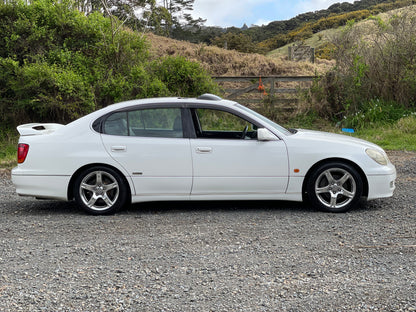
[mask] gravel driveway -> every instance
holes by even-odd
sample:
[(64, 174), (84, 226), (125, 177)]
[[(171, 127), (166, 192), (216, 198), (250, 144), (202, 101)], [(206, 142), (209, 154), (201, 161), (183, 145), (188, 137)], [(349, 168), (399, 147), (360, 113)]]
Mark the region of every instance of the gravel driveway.
[(280, 202), (249, 202), (157, 203), (136, 205), (114, 216), (97, 217), (86, 215), (72, 203), (33, 200), (16, 196), (7, 172), (0, 172), (0, 311), (416, 311), (416, 153), (390, 152), (390, 157), (398, 170), (397, 189), (393, 198), (373, 201), (347, 214), (334, 214), (318, 212), (298, 203)]

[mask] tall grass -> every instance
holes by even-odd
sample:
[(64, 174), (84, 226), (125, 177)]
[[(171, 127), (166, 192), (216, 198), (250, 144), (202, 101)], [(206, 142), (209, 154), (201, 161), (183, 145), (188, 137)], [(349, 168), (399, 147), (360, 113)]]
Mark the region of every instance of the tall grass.
[(411, 110), (407, 109), (402, 105), (398, 104), (393, 101), (384, 101), (377, 99), (365, 102), (361, 105), (361, 109), (355, 112), (347, 112), (342, 121), (342, 125), (348, 127), (358, 129), (370, 128), (371, 126), (377, 128), (392, 124), (398, 121), (402, 118), (409, 116), (414, 115)]
[(18, 137), (17, 133), (9, 131), (0, 131), (0, 168), (11, 168), (15, 166), (17, 162), (17, 147)]

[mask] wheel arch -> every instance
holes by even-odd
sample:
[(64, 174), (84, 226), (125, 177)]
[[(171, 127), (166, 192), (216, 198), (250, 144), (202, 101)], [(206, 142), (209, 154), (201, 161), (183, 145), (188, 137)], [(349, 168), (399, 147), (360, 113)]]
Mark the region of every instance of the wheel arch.
[(316, 169), (317, 168), (327, 163), (334, 162), (339, 162), (352, 166), (359, 174), (362, 180), (363, 184), (363, 192), (362, 196), (367, 197), (369, 189), (368, 185), (368, 181), (366, 176), (364, 172), (359, 165), (352, 161), (344, 158), (328, 158), (320, 161), (314, 164), (308, 171), (303, 181), (302, 188), (302, 194), (305, 200), (306, 197), (307, 199), (307, 187), (308, 179), (309, 181), (311, 175)]
[(127, 195), (127, 199), (131, 204), (131, 197), (132, 191), (131, 186), (126, 177), (119, 169), (113, 166), (103, 163), (90, 163), (92, 164), (88, 164), (81, 167), (76, 171), (74, 173), (71, 177), (71, 178), (68, 184), (67, 194), (68, 200), (70, 200), (74, 199), (74, 194), (73, 192), (74, 184), (78, 176), (84, 171), (90, 168), (98, 166), (106, 167), (115, 171), (120, 175), (124, 182), (127, 187), (128, 197)]

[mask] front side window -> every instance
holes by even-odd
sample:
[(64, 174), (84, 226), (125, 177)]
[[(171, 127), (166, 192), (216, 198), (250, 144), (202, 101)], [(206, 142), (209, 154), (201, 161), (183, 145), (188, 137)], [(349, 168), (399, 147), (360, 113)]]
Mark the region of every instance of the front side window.
[(255, 116), (260, 119), (268, 125), (280, 132), (286, 135), (291, 135), (294, 133), (279, 125), (262, 115), (240, 104), (237, 104), (238, 107), (243, 110)]
[(150, 109), (141, 109), (125, 112), (117, 112), (109, 116), (104, 123), (104, 133), (111, 135), (129, 136), (152, 137), (183, 138), (181, 110), (180, 108), (152, 108)]
[(228, 112), (220, 110), (202, 108), (204, 109), (194, 109), (193, 113), (194, 123), (196, 130), (197, 137), (202, 138), (231, 139), (257, 139), (257, 127), (248, 121), (241, 118), (240, 117)]

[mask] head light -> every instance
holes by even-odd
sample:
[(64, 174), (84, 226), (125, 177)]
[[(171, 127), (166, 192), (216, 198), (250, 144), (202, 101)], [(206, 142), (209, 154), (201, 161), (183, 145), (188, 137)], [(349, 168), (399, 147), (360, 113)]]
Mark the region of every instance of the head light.
[(388, 164), (388, 160), (387, 155), (378, 150), (370, 148), (369, 148), (367, 149), (366, 150), (366, 154), (375, 161), (381, 165), (386, 165)]

